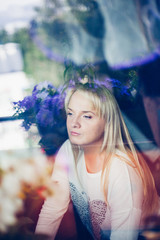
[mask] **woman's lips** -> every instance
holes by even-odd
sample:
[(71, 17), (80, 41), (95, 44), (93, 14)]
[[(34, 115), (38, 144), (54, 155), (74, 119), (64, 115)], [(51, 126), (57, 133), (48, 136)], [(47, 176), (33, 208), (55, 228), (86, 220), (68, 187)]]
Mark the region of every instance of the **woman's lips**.
[(79, 136), (80, 134), (76, 132), (72, 131), (71, 130), (71, 135), (74, 136)]

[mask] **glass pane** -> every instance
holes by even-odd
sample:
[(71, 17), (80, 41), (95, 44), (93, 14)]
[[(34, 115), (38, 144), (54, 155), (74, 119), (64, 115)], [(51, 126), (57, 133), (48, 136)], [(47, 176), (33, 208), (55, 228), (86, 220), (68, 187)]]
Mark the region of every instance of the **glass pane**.
[(30, 132), (24, 131), (24, 130), (21, 126), (22, 120), (15, 120), (17, 121), (12, 121), (0, 122), (0, 150), (17, 149), (25, 149), (30, 147), (34, 148), (35, 147), (39, 147), (38, 144), (39, 138), (40, 138), (38, 134), (37, 135), (37, 130), (36, 128), (32, 128)]

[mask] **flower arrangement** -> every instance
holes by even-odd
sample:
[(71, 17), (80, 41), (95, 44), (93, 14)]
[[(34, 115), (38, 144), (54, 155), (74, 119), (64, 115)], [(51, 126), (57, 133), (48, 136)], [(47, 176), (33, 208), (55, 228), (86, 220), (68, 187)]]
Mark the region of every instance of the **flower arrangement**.
[(50, 179), (51, 172), (54, 165), (46, 159), (45, 155), (41, 153), (38, 149), (27, 150), (1, 151), (0, 162), (0, 232), (3, 233), (9, 231), (10, 227), (15, 226), (18, 222), (17, 214), (24, 211), (24, 200), (30, 191), (36, 191), (41, 197), (52, 196), (54, 195), (54, 187)]
[(31, 96), (26, 96), (23, 100), (13, 103), (15, 111), (16, 109), (15, 115), (23, 119), (22, 126), (28, 131), (32, 125), (36, 125), (38, 129), (41, 136), (40, 144), (47, 154), (50, 155), (54, 154), (62, 143), (67, 139), (67, 133), (65, 121), (66, 121), (66, 117), (64, 109), (64, 102), (65, 92), (63, 92), (61, 87), (56, 88), (50, 83), (45, 81), (39, 84), (34, 87)]
[(56, 89), (51, 83), (46, 82), (42, 82), (34, 87), (33, 91), (31, 96), (26, 96), (22, 101), (14, 102), (14, 107), (16, 110), (16, 116), (17, 114), (23, 118), (24, 118), (23, 125), (22, 125), (26, 130), (30, 130), (29, 129), (32, 124), (37, 124), (43, 127), (49, 127), (47, 126), (53, 127), (53, 126), (56, 122), (56, 117), (60, 116), (59, 115), (59, 112), (63, 109), (64, 105), (64, 97), (61, 93), (60, 89)]
[[(123, 73), (123, 78), (121, 81), (115, 78), (106, 76), (104, 78), (104, 75), (100, 81), (97, 77), (95, 65), (89, 63), (82, 67), (78, 67), (72, 63), (68, 63), (68, 64), (64, 72), (64, 78), (67, 83), (68, 81), (68, 85), (72, 87), (73, 86), (78, 83), (86, 84), (86, 87), (92, 87), (96, 92), (97, 86), (101, 86), (103, 85), (114, 93), (115, 96), (120, 105), (126, 105), (126, 101), (130, 106), (130, 104), (135, 102), (136, 95), (137, 93), (138, 81), (138, 77), (136, 71), (132, 70), (131, 70), (126, 74)], [(119, 77), (122, 74), (119, 73)]]

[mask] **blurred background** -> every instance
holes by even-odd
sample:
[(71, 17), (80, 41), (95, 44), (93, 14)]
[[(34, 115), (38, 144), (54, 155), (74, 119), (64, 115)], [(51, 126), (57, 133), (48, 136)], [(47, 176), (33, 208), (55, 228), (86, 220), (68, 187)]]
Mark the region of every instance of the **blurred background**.
[(133, 140), (138, 150), (144, 157), (149, 165), (154, 176), (158, 192), (160, 195), (160, 99), (160, 2), (157, 0), (143, 0), (129, 1), (125, 0), (121, 1), (111, 0), (34, 0), (6, 0), (1, 2), (0, 15), (0, 150), (19, 149), (34, 147), (39, 147), (38, 143), (40, 139), (37, 128), (33, 128), (29, 131), (25, 131), (21, 126), (23, 120), (14, 118), (13, 102), (21, 100), (26, 96), (30, 95), (35, 85), (45, 81), (51, 82), (56, 88), (64, 83), (64, 71), (69, 64), (82, 68), (86, 64), (91, 63), (96, 70), (98, 78), (107, 81), (119, 104), (130, 133)]

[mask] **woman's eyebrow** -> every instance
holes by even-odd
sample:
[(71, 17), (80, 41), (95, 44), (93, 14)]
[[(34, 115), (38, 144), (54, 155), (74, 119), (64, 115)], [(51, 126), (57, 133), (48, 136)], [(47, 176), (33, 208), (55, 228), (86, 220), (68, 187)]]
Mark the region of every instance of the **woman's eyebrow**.
[(91, 113), (95, 115), (96, 114), (92, 111), (81, 111), (84, 113)]
[(72, 109), (68, 107), (67, 110), (74, 111)]
[[(81, 112), (84, 113), (92, 113), (92, 114), (96, 115), (96, 113), (92, 111), (88, 110), (84, 110), (84, 111)], [(67, 110), (69, 110), (73, 112), (75, 110), (72, 110), (69, 106)]]

